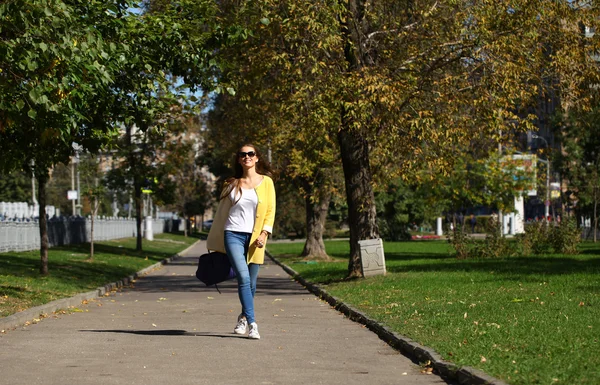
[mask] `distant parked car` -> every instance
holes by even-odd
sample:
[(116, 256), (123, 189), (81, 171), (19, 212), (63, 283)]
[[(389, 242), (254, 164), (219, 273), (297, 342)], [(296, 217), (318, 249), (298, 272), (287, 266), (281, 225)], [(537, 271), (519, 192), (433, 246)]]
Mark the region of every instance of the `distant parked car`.
[(213, 223), (213, 221), (211, 218), (210, 220), (204, 221), (202, 224), (203, 229), (210, 230), (211, 227)]

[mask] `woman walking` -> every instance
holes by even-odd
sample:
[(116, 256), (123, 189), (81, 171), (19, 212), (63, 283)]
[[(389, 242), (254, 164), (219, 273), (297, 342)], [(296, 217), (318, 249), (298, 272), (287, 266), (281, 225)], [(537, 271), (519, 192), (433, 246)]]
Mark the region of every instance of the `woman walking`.
[(275, 190), (270, 166), (261, 156), (259, 150), (253, 144), (246, 144), (239, 149), (236, 156), (234, 177), (228, 179), (225, 183), (215, 217), (207, 239), (207, 250), (226, 252), (236, 275), (238, 286), (238, 293), (242, 309), (233, 332), (244, 335), (249, 329), (248, 338), (260, 339), (254, 312), (254, 298), (260, 265), (264, 263), (264, 249), (268, 237), (272, 232), (275, 215)]

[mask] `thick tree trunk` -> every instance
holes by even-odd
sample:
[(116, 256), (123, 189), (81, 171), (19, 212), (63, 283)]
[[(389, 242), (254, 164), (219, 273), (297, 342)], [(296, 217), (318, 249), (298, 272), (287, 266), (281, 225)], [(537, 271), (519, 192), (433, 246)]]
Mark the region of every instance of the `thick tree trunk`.
[[(352, 116), (347, 109), (342, 108), (341, 115), (341, 129), (338, 136), (345, 179), (349, 216), (350, 238), (350, 257), (348, 267), (348, 277), (363, 277), (360, 257), (359, 240), (379, 238), (379, 232), (376, 220), (376, 211), (374, 201), (374, 195), (371, 184), (372, 178), (369, 159), (369, 146), (366, 138), (358, 129), (354, 129)], [(342, 34), (345, 41), (345, 57), (348, 75), (360, 71), (365, 67), (370, 65), (371, 61), (363, 50), (365, 46), (362, 41), (368, 29), (365, 17), (365, 0), (349, 0), (347, 17), (341, 23)]]
[(350, 257), (348, 267), (348, 277), (363, 277), (360, 257), (359, 240), (379, 238), (379, 231), (376, 220), (376, 212), (374, 200), (374, 194), (371, 183), (372, 176), (370, 172), (368, 142), (357, 133), (345, 128), (340, 131), (338, 135), (344, 173), (348, 207), (348, 218), (350, 230)]
[(305, 201), (307, 236), (306, 242), (301, 256), (306, 257), (305, 259), (330, 260), (331, 258), (327, 255), (323, 239), (328, 209), (331, 198), (331, 193), (326, 191), (322, 191), (315, 197), (311, 194), (307, 194)]
[(45, 210), (46, 200), (46, 184), (47, 176), (37, 176), (38, 184), (38, 197), (39, 209), (38, 213), (39, 217), (40, 246), (40, 255), (41, 259), (40, 272), (41, 275), (48, 275), (49, 271), (48, 266), (48, 255), (49, 243), (46, 214)]

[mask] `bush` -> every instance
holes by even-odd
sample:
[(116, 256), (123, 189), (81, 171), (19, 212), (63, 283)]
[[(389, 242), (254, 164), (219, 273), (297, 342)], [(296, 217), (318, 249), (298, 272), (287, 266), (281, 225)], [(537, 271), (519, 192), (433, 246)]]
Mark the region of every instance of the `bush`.
[(455, 254), (458, 259), (465, 259), (473, 257), (473, 250), (475, 246), (473, 238), (469, 237), (465, 231), (463, 227), (457, 224), (457, 225), (454, 229), (450, 229), (450, 226), (448, 226), (447, 231), (448, 237), (448, 241), (454, 249), (456, 254)]
[(552, 249), (551, 236), (551, 228), (548, 222), (534, 222), (525, 226), (525, 234), (520, 238), (521, 246), (521, 252), (523, 255), (542, 254), (550, 253)]
[(522, 249), (523, 255), (555, 253), (566, 254), (578, 254), (577, 246), (581, 241), (581, 236), (580, 231), (577, 227), (575, 220), (567, 219), (558, 224), (545, 222), (537, 222), (526, 225), (526, 232), (521, 239)]
[(484, 241), (478, 241), (469, 236), (463, 227), (457, 226), (456, 230), (448, 230), (448, 242), (453, 246), (457, 259), (492, 258), (500, 258), (518, 255), (534, 255), (554, 253), (565, 254), (578, 254), (577, 246), (581, 241), (581, 234), (574, 220), (565, 220), (559, 224), (543, 222), (537, 222), (526, 225), (526, 233), (516, 237), (517, 242), (511, 242), (509, 238), (501, 236), (498, 222), (490, 217), (487, 222), (484, 230), (486, 235)]
[(483, 242), (476, 243), (476, 246), (473, 251), (475, 255), (472, 257), (487, 258), (499, 258), (509, 256), (515, 254), (515, 251), (511, 243), (508, 238), (501, 236), (499, 223), (496, 219), (489, 217), (485, 224), (484, 231), (486, 236)]
[(578, 229), (575, 220), (571, 219), (565, 219), (556, 226), (552, 227), (551, 234), (551, 243), (555, 253), (575, 255), (573, 254), (578, 254), (577, 246), (581, 241), (581, 236), (580, 229)]

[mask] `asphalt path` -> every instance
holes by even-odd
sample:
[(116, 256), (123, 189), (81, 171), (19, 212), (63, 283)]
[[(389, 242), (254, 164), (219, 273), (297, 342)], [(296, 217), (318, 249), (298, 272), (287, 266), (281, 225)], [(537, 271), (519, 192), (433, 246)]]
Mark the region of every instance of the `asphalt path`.
[(436, 375), (422, 373), (421, 367), (396, 351), (363, 325), (353, 322), (295, 282), (281, 267), (268, 262), (261, 268), (255, 301), (257, 319), (261, 340), (253, 340), (232, 333), (240, 308), (235, 281), (229, 281), (219, 286), (221, 294), (213, 287), (207, 288), (195, 278), (197, 257), (206, 250), (204, 241), (199, 241), (178, 258), (138, 279), (131, 285), (77, 307), (65, 314), (53, 314), (38, 323), (9, 330), (0, 335), (0, 384), (20, 385), (85, 384), (178, 384), (409, 384), (430, 385), (448, 383)]

